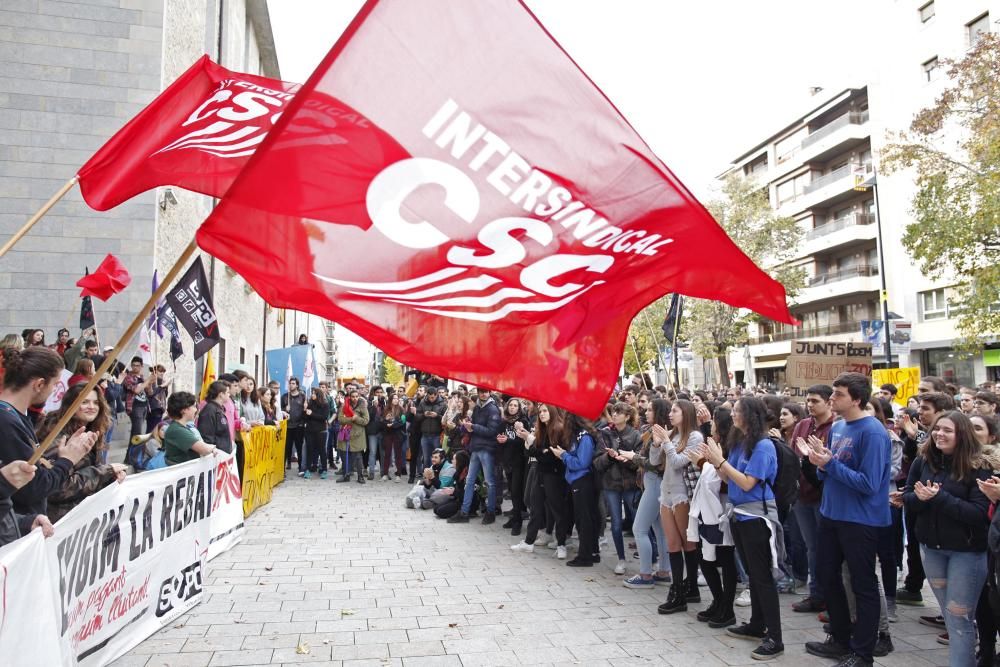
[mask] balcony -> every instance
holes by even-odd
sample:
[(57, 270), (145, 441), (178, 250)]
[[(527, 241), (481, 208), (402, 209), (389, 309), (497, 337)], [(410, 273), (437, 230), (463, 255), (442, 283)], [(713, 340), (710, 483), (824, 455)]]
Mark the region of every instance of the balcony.
[(878, 276), (879, 272), (876, 266), (861, 265), (833, 272), (818, 274), (809, 278), (807, 283), (810, 287), (818, 285), (823, 285), (848, 279), (859, 276), (863, 277)]
[(819, 190), (824, 187), (844, 178), (852, 174), (854, 169), (854, 165), (847, 164), (823, 176), (814, 179), (807, 185), (803, 188), (803, 195), (808, 195)]
[(862, 125), (868, 122), (869, 118), (869, 111), (862, 112), (852, 112), (843, 115), (826, 124), (810, 134), (802, 141), (801, 148), (805, 149), (830, 136), (840, 129), (852, 125)]
[[(776, 213), (782, 216), (788, 216), (820, 206), (827, 207), (849, 199), (854, 194), (854, 174), (859, 165), (853, 164), (847, 164), (827, 174), (817, 177), (804, 187), (802, 193), (780, 203)], [(871, 171), (871, 164), (867, 163), (861, 166), (866, 173)]]
[(873, 224), (875, 220), (874, 214), (859, 213), (840, 218), (815, 227), (807, 231), (805, 238), (809, 240), (820, 238), (841, 230), (854, 226), (863, 226)]
[(861, 321), (847, 321), (824, 326), (807, 328), (803, 327), (772, 333), (750, 338), (748, 343), (755, 345), (799, 339), (811, 338), (856, 332), (860, 332)]

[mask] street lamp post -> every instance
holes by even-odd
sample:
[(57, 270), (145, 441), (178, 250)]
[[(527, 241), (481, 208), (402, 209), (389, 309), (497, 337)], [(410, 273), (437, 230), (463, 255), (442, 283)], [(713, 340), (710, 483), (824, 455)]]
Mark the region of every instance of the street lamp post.
[(869, 187), (873, 188), (875, 209), (875, 218), (877, 234), (877, 248), (881, 281), (880, 299), (882, 307), (885, 363), (886, 368), (893, 367), (892, 359), (890, 329), (890, 315), (888, 303), (887, 280), (885, 266), (885, 253), (881, 222), (877, 169), (873, 168), (872, 178), (859, 183), (857, 187), (865, 190)]

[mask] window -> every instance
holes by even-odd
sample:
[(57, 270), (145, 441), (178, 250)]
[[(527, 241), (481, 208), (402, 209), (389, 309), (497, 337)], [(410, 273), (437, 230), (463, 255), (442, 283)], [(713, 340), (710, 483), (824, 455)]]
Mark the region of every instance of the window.
[(922, 23), (926, 23), (935, 16), (935, 2), (932, 0), (919, 8), (919, 15)]
[(245, 361), (245, 357), (246, 351), (244, 347), (240, 347), (239, 350), (239, 363), (244, 365)]
[(923, 321), (928, 321), (947, 318), (947, 305), (945, 297), (945, 290), (942, 288), (919, 293), (920, 298), (922, 317)]
[(977, 45), (982, 35), (990, 32), (989, 21), (989, 14), (987, 13), (966, 25), (969, 48)]
[(935, 80), (938, 78), (939, 64), (939, 60), (936, 56), (922, 63), (922, 68), (924, 73), (925, 81), (930, 82)]
[(767, 171), (768, 163), (767, 155), (765, 154), (756, 159), (747, 165), (744, 169), (745, 175), (750, 176)]

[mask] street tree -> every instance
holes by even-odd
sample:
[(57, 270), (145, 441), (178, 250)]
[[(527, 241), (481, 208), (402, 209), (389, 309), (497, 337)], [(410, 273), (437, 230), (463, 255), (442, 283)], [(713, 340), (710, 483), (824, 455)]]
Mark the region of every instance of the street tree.
[(946, 68), (947, 84), (934, 103), (916, 114), (908, 130), (895, 135), (883, 152), (882, 170), (888, 174), (911, 168), (917, 189), (911, 205), (915, 221), (908, 226), (902, 239), (905, 247), (927, 277), (954, 282), (948, 300), (957, 316), (957, 328), (961, 337), (956, 345), (969, 352), (980, 349), (983, 334), (1000, 332), (1000, 155), (1000, 35), (987, 33), (980, 35), (978, 43), (959, 60), (942, 59), (940, 67)]
[(385, 356), (382, 365), (382, 371), (380, 381), (395, 386), (399, 386), (403, 379), (403, 372), (400, 364), (388, 356)]
[[(770, 205), (767, 189), (754, 181), (732, 173), (723, 181), (721, 195), (706, 206), (737, 246), (758, 266), (767, 267), (771, 276), (783, 284), (790, 300), (804, 284), (805, 270), (791, 263), (804, 233), (792, 218), (778, 216)], [(739, 309), (719, 301), (687, 298), (684, 316), (681, 321), (681, 339), (689, 342), (694, 352), (705, 359), (718, 359), (721, 380), (724, 384), (729, 382), (728, 351), (747, 342), (747, 325), (752, 321), (760, 321), (760, 316), (744, 309)]]

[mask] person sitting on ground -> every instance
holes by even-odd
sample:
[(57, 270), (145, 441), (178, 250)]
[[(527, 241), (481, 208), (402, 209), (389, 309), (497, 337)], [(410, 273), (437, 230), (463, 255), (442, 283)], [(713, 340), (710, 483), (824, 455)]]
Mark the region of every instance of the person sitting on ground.
[(430, 500), (435, 491), (453, 484), (454, 468), (447, 460), (443, 449), (435, 449), (431, 456), (431, 467), (424, 469), (422, 480), (412, 488), (405, 501), (406, 508), (432, 509), (435, 505)]

